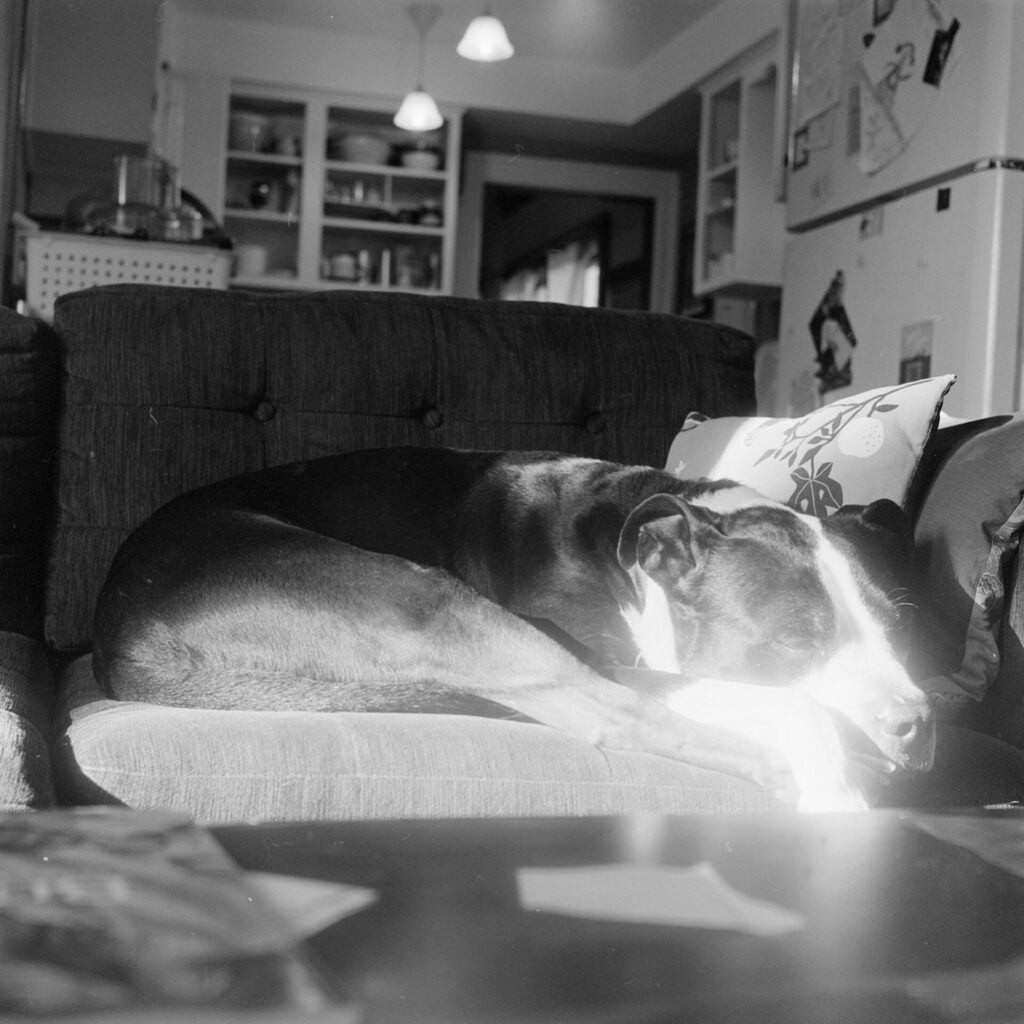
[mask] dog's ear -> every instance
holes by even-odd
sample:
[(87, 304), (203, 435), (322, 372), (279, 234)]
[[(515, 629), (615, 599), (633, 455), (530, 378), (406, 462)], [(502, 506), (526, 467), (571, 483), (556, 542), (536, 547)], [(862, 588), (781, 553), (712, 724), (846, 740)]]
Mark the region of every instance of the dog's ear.
[(903, 509), (890, 499), (879, 499), (865, 506), (855, 505), (845, 505), (834, 514), (837, 518), (855, 518), (862, 524), (875, 532), (883, 531), (889, 534), (902, 545), (913, 547), (913, 531), (910, 521)]
[(688, 572), (700, 562), (700, 553), (711, 535), (720, 538), (720, 531), (709, 516), (699, 507), (692, 506), (672, 494), (656, 494), (644, 500), (629, 514), (620, 533), (617, 553), (620, 564), (628, 571), (638, 564), (647, 572), (657, 564), (672, 562), (678, 575)]
[(910, 582), (914, 571), (914, 545), (913, 528), (908, 517), (899, 505), (889, 499), (879, 499), (865, 506), (842, 506), (825, 524), (836, 521), (841, 534), (862, 553), (873, 550), (877, 553), (876, 558), (884, 561), (890, 569)]

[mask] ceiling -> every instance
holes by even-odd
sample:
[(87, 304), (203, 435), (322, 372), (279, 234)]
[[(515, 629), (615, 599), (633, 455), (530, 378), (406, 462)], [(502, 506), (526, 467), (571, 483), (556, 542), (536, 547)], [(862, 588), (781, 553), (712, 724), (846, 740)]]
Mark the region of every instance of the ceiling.
[[(496, 0), (488, 5), (482, 0), (438, 0), (440, 15), (427, 36), (431, 45), (450, 44), (453, 50), (468, 22), (487, 6), (502, 19), (519, 56), (628, 70), (636, 67), (716, 5), (721, 0)], [(676, 98), (632, 126), (529, 115), (469, 107), (464, 120), (465, 142), (472, 149), (661, 167), (678, 168), (694, 157), (699, 123), (699, 102), (692, 92)], [(416, 39), (406, 0), (175, 0), (175, 5), (184, 12), (390, 39)]]
[[(430, 43), (450, 42), (454, 48), (469, 21), (487, 7), (501, 18), (519, 55), (623, 68), (633, 68), (717, 4), (718, 0), (498, 0), (489, 4), (482, 0), (438, 0), (439, 16), (429, 33)], [(416, 30), (408, 12), (408, 0), (174, 0), (177, 8), (195, 14), (269, 22), (322, 31), (335, 31), (376, 37), (416, 39)]]

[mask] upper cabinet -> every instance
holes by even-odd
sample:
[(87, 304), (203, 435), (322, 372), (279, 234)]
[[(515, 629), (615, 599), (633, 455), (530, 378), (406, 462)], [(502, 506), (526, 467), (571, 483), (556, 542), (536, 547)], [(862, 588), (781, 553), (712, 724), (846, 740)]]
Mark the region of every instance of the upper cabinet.
[[(179, 91), (183, 114), (182, 183), (210, 204), (235, 242), (237, 261), (233, 283), (245, 287), (298, 288), (355, 288), (450, 293), (453, 287), (461, 112), (446, 109), (443, 128), (418, 136), (393, 126), (394, 101), (251, 84), (185, 80)], [(211, 100), (220, 116), (210, 116)]]
[(153, 106), (154, 79), (158, 62), (158, 43), (164, 5), (158, 0), (48, 0), (25, 4), (26, 18), (25, 80), (22, 85), (23, 97), (22, 127), (30, 131), (128, 142), (143, 146), (149, 141)]
[(718, 292), (754, 296), (781, 287), (784, 238), (784, 205), (775, 199), (775, 97), (778, 80), (776, 43), (774, 36), (705, 82), (701, 87), (702, 109), (694, 284), (695, 294)]

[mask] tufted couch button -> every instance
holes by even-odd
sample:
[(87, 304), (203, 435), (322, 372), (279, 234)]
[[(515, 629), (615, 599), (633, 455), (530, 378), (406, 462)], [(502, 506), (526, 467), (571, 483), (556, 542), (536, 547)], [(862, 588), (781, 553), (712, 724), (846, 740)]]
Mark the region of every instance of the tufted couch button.
[(593, 412), (587, 416), (584, 422), (584, 427), (587, 432), (591, 434), (601, 434), (606, 430), (607, 424), (604, 416), (599, 412)]
[(275, 405), (271, 402), (267, 400), (262, 400), (255, 404), (252, 410), (253, 417), (259, 422), (267, 422), (271, 420), (275, 417), (277, 410)]
[(430, 429), (439, 429), (443, 424), (444, 420), (444, 416), (441, 410), (435, 407), (429, 407), (422, 412), (420, 418), (423, 425)]

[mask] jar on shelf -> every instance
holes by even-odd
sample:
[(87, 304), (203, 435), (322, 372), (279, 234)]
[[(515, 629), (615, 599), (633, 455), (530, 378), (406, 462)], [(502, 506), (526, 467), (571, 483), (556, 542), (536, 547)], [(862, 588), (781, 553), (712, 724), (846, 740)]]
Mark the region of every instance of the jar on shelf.
[(443, 217), (440, 205), (436, 200), (426, 199), (421, 202), (418, 218), (418, 222), (421, 226), (438, 227), (442, 226), (443, 222)]

